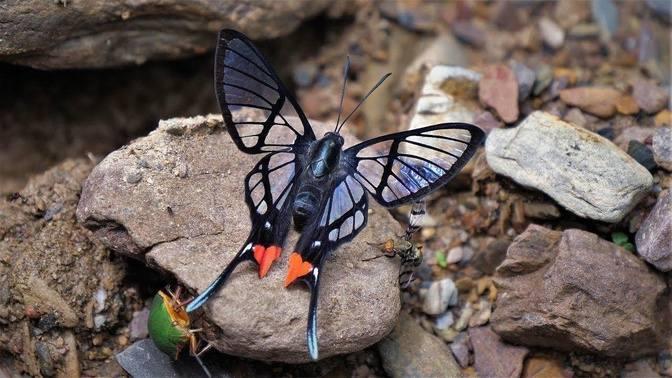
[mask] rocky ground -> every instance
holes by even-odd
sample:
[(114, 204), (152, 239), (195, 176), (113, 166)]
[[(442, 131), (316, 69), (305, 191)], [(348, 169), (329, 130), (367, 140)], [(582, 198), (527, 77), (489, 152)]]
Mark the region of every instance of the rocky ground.
[[(595, 0), (550, 2), (358, 3), (348, 11), (332, 7), (316, 22), (311, 20), (283, 39), (262, 44), (310, 117), (331, 122), (336, 116), (344, 55), (349, 53), (353, 67), (344, 107), (350, 110), (380, 75), (391, 70), (395, 75), (373, 96), (347, 129), (359, 138), (440, 122), (474, 122), (489, 133), (485, 146), (451, 185), (431, 196), (423, 229), (416, 236), (426, 255), (411, 286), (397, 295), (397, 261), (384, 259), (362, 264), (360, 258), (376, 252), (366, 244), (401, 230), (384, 210), (376, 207), (367, 231), (333, 258), (320, 312), (325, 355), (344, 353), (313, 364), (260, 363), (214, 353), (205, 360), (212, 370), (235, 376), (477, 376), (481, 377), (616, 376), (643, 377), (672, 376), (669, 273), (672, 267), (672, 116), (670, 101), (670, 11), (668, 1), (618, 2)], [(0, 361), (7, 374), (110, 376), (126, 374), (114, 356), (124, 351), (120, 363), (139, 377), (148, 365), (129, 365), (146, 335), (147, 302), (156, 290), (176, 279), (192, 289), (202, 289), (223, 263), (215, 251), (233, 252), (248, 227), (239, 184), (252, 161), (234, 153), (217, 117), (167, 120), (149, 135), (102, 157), (154, 128), (159, 118), (212, 113), (209, 62), (156, 63), (132, 69), (38, 74), (25, 68), (5, 67), (17, 93), (3, 93), (3, 113), (11, 137), (0, 155), (1, 190), (8, 194), (0, 204)], [(248, 304), (253, 272), (242, 271), (201, 319), (218, 349), (236, 356), (288, 362), (300, 361), (307, 298), (302, 290), (273, 290), (279, 268), (265, 281), (267, 314)], [(16, 38), (3, 53), (3, 60), (40, 67), (58, 67), (58, 56), (89, 45), (68, 26), (51, 47)], [(146, 51), (147, 56), (115, 55), (126, 47), (109, 50), (109, 65), (84, 54), (71, 54), (67, 67), (97, 67), (165, 57), (165, 44)], [(210, 26), (194, 31), (188, 48), (170, 51), (174, 58), (203, 43)], [(114, 22), (90, 39), (112, 34), (114, 41), (126, 41)], [(138, 31), (148, 28), (151, 19), (132, 9)], [(39, 77), (55, 80), (55, 90), (41, 93)], [(402, 207), (391, 214), (404, 224), (408, 208)], [(81, 91), (69, 89), (68, 102), (60, 98), (72, 80)], [(70, 2), (54, 4), (68, 16)], [(174, 21), (189, 31), (190, 20)], [(72, 157), (33, 177), (28, 177), (64, 159)], [(267, 37), (288, 34), (288, 30), (269, 33)], [(2, 27), (21, 27), (18, 19)], [(51, 135), (42, 124), (54, 125)]]

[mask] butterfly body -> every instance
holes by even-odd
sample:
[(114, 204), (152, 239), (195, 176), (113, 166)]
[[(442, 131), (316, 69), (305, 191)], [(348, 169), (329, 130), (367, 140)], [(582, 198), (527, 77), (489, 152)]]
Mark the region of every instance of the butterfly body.
[(468, 161), (482, 142), (484, 134), (478, 127), (463, 123), (443, 124), (382, 136), (347, 147), (339, 131), (349, 116), (334, 130), (317, 139), (308, 119), (262, 55), (244, 35), (231, 30), (222, 30), (219, 35), (215, 65), (215, 83), (217, 96), (228, 133), (241, 152), (263, 156), (245, 178), (245, 199), (250, 211), (252, 229), (243, 246), (220, 275), (187, 306), (187, 312), (194, 311), (204, 304), (226, 281), (241, 262), (250, 261), (258, 265), (260, 278), (264, 277), (281, 254), (291, 223), (301, 234), (290, 255), (285, 287), (299, 280), (308, 286), (311, 294), (306, 334), (310, 356), (318, 359), (317, 314), (320, 276), (326, 257), (341, 245), (353, 239), (367, 224), (369, 195), (383, 206), (389, 207), (417, 200), (448, 182)]
[(293, 208), (293, 220), (298, 229), (303, 229), (305, 225), (315, 217), (323, 206), (325, 198), (324, 193), (329, 191), (324, 188), (329, 188), (333, 186), (333, 181), (339, 176), (337, 171), (339, 167), (341, 153), (344, 142), (343, 137), (335, 133), (329, 132), (321, 139), (312, 143), (306, 168), (301, 170), (303, 173), (299, 179), (297, 185), (299, 188), (295, 197)]

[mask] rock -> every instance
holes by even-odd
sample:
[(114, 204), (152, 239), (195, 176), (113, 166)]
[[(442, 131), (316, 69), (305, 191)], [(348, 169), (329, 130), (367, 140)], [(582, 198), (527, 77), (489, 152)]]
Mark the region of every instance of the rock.
[(143, 63), (148, 60), (171, 59), (201, 54), (213, 48), (216, 41), (216, 33), (223, 28), (232, 28), (243, 32), (253, 38), (273, 38), (288, 34), (296, 28), (301, 21), (325, 9), (329, 3), (323, 0), (305, 3), (301, 2), (247, 1), (240, 3), (222, 3), (213, 0), (184, 3), (175, 0), (163, 1), (154, 0), (139, 2), (127, 0), (117, 2), (95, 1), (61, 3), (62, 2), (31, 0), (6, 4), (0, 17), (0, 33), (3, 37), (3, 44), (0, 50), (0, 60), (7, 62), (45, 69), (82, 68), (99, 68)]
[(453, 355), (460, 366), (460, 367), (465, 368), (469, 365), (470, 343), (469, 338), (467, 332), (462, 332), (455, 337), (454, 341), (450, 344), (450, 348)]
[(656, 113), (662, 110), (667, 104), (669, 97), (669, 91), (658, 86), (653, 81), (640, 79), (636, 81), (633, 86), (633, 95), (637, 103), (641, 109), (650, 114)]
[(607, 39), (614, 35), (618, 29), (619, 25), (619, 12), (612, 0), (591, 0), (591, 7), (593, 18), (597, 24), (599, 24), (603, 34)]
[(552, 20), (546, 17), (542, 17), (539, 22), (539, 27), (542, 37), (545, 43), (550, 47), (557, 49), (561, 47), (564, 43), (565, 35), (564, 30)]
[(585, 127), (587, 123), (586, 117), (583, 114), (580, 109), (576, 108), (572, 108), (564, 115), (563, 119), (567, 122), (575, 125), (586, 128)]
[(504, 125), (503, 123), (493, 116), (491, 112), (487, 111), (483, 111), (474, 118), (473, 123), (478, 126), (482, 129), (487, 133), (494, 129), (503, 127)]
[(613, 116), (616, 110), (616, 106), (617, 102), (621, 96), (620, 92), (612, 88), (606, 87), (578, 87), (574, 88), (564, 89), (560, 91), (560, 97), (562, 101), (569, 105), (578, 107), (582, 110), (600, 117), (607, 118)]
[(555, 3), (555, 7), (553, 15), (562, 28), (568, 28), (589, 20), (591, 13), (590, 8), (590, 4), (586, 1), (562, 0)]
[(666, 285), (661, 277), (648, 268), (646, 264), (631, 253), (588, 232), (572, 229), (561, 232), (530, 224), (525, 232), (516, 238), (507, 253), (507, 259), (496, 269), (495, 282), (500, 291), (491, 320), (492, 329), (506, 340), (520, 345), (546, 347), (569, 352), (584, 352), (610, 357), (636, 357), (657, 352), (667, 330)]
[(146, 338), (148, 335), (148, 328), (147, 324), (149, 317), (149, 309), (145, 308), (140, 311), (136, 311), (133, 313), (133, 317), (129, 325), (130, 337), (132, 341), (134, 340)]
[(483, 48), (485, 45), (487, 33), (484, 29), (471, 21), (461, 20), (455, 20), (450, 26), (453, 33), (458, 40), (477, 48)]
[(457, 247), (451, 248), (448, 252), (446, 259), (447, 264), (454, 264), (458, 263), (462, 260), (464, 256), (464, 252), (463, 247)]
[(624, 129), (622, 131), (614, 140), (614, 143), (618, 145), (622, 150), (627, 150), (629, 145), (631, 141), (637, 141), (641, 143), (645, 144), (649, 141), (651, 141), (656, 130), (656, 129), (650, 127), (632, 126)]
[(536, 72), (536, 78), (532, 93), (536, 96), (540, 95), (550, 84), (553, 80), (553, 72), (550, 66), (544, 64), (539, 67)]
[[(144, 339), (136, 342), (121, 352), (116, 355), (116, 360), (129, 375), (135, 378), (146, 378), (161, 377), (174, 378), (205, 377), (206, 373), (196, 359), (190, 356), (184, 356), (175, 362), (172, 357), (159, 350), (151, 339)], [(216, 355), (210, 352), (205, 354), (201, 357), (204, 365), (212, 376), (219, 377), (226, 377), (230, 376), (231, 367), (227, 366), (230, 358), (220, 355)]]
[(556, 359), (544, 356), (534, 356), (527, 359), (525, 365), (522, 375), (523, 378), (543, 378), (566, 377), (568, 376), (564, 370), (562, 363)]
[(560, 217), (560, 212), (558, 208), (553, 204), (548, 202), (523, 202), (523, 209), (526, 217), (538, 219), (556, 219)]
[(453, 325), (455, 321), (453, 313), (451, 311), (447, 311), (435, 319), (435, 328), (439, 330), (443, 330), (448, 328)]
[(528, 98), (532, 92), (536, 78), (536, 74), (534, 70), (521, 63), (515, 62), (510, 66), (514, 72), (518, 85), (518, 101), (522, 102)]
[(672, 172), (672, 128), (668, 127), (663, 128), (658, 128), (654, 133), (652, 146), (655, 160), (657, 164), (668, 171)]
[(479, 98), (482, 103), (493, 108), (504, 122), (509, 123), (515, 122), (518, 118), (519, 113), (518, 106), (518, 83), (512, 70), (506, 66), (501, 64), (488, 66), (479, 84)]
[(470, 318), (469, 323), (470, 328), (482, 326), (486, 324), (489, 320), (491, 316), (492, 312), (492, 304), (486, 299), (481, 299), (479, 303), (479, 310)]
[(504, 239), (496, 239), (487, 245), (484, 250), (476, 251), (475, 255), (472, 261), (472, 265), (481, 272), (487, 275), (492, 275), (499, 264), (505, 259), (507, 250), (511, 242), (510, 240)]
[(474, 315), (474, 310), (471, 303), (467, 302), (462, 309), (460, 316), (455, 324), (453, 328), (457, 331), (462, 331), (468, 328), (470, 318)]
[(639, 106), (636, 101), (633, 97), (628, 95), (624, 95), (619, 98), (616, 102), (616, 110), (621, 114), (627, 115), (631, 115), (635, 114), (639, 112)]
[(523, 368), (523, 362), (528, 353), (528, 348), (509, 345), (501, 341), (500, 337), (491, 330), (488, 326), (469, 329), (469, 336), (474, 352), (474, 365), (480, 377), (508, 377), (512, 378), (520, 376)]
[(637, 247), (637, 251), (645, 260), (653, 265), (659, 270), (666, 272), (672, 270), (672, 196), (669, 189), (661, 193), (658, 198), (656, 204), (642, 224), (636, 234), (635, 241)]
[[(472, 123), (479, 108), (477, 100), (478, 84), (480, 77), (478, 73), (459, 67), (439, 65), (433, 67), (425, 78), (420, 97), (417, 102), (409, 127), (410, 130), (441, 123), (460, 122)], [(438, 157), (442, 155), (438, 152), (426, 158)], [(412, 152), (413, 146), (410, 146), (407, 152)]]
[(439, 339), (423, 330), (408, 314), (402, 313), (398, 323), (391, 334), (378, 344), (378, 350), (381, 356), (384, 369), (392, 378), (421, 377), (462, 377), (463, 375), (459, 367), (447, 346)]
[(448, 278), (441, 280), (432, 282), (426, 295), (423, 304), (423, 312), (429, 315), (438, 315), (444, 313), (448, 307), (456, 305), (458, 300), (458, 293), (454, 283), (450, 278)]
[(652, 175), (628, 155), (608, 140), (596, 134), (565, 122), (547, 113), (537, 111), (529, 115), (517, 128), (493, 130), (486, 141), (486, 156), (488, 164), (495, 172), (510, 177), (521, 185), (537, 189), (547, 194), (567, 209), (580, 216), (612, 223), (620, 221), (650, 189), (653, 183)]
[(638, 141), (631, 140), (628, 146), (627, 153), (640, 164), (648, 170), (652, 170), (656, 168), (657, 164), (656, 164), (652, 150), (644, 144)]
[(654, 119), (654, 123), (656, 127), (669, 126), (667, 127), (672, 126), (672, 111), (665, 109), (657, 114)]
[[(116, 252), (140, 258), (144, 256), (150, 264), (171, 273), (186, 286), (200, 292), (222, 271), (247, 238), (250, 226), (249, 213), (244, 200), (244, 178), (259, 157), (238, 152), (223, 128), (221, 117), (208, 116), (161, 121), (157, 130), (110, 154), (94, 170), (85, 183), (77, 213), (79, 220), (92, 229)], [(378, 241), (380, 235), (395, 235), (402, 231), (390, 214), (371, 201), (368, 227), (352, 242), (343, 246), (331, 256), (323, 271), (319, 311), (320, 357), (359, 350), (380, 340), (394, 326), (400, 306), (398, 291), (398, 262), (386, 259), (370, 264), (361, 264), (363, 257), (375, 255), (379, 251), (366, 243)], [(251, 265), (243, 264), (223, 289), (205, 306), (206, 320), (218, 327), (216, 337), (211, 340), (217, 349), (230, 354), (272, 361), (303, 362), (308, 360), (305, 333), (309, 295), (300, 287), (285, 291), (282, 286), (289, 253), (285, 252), (266, 278), (260, 281)], [(124, 179), (125, 171), (139, 166), (143, 173), (142, 181), (130, 185)], [(171, 173), (177, 162), (187, 164), (188, 176), (181, 178)], [(313, 126), (318, 136), (333, 128), (314, 121)], [(285, 247), (291, 249), (299, 236), (292, 230)], [(346, 134), (346, 144), (353, 144), (355, 139)]]

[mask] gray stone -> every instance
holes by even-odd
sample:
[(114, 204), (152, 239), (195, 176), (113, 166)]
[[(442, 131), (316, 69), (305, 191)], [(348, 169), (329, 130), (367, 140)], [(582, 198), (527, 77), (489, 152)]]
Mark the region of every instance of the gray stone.
[(479, 376), (484, 377), (492, 377), (511, 378), (520, 377), (523, 367), (523, 362), (529, 351), (524, 347), (509, 345), (501, 341), (499, 336), (487, 327), (470, 328), (468, 333), (474, 352), (474, 365)]
[(455, 378), (464, 376), (450, 351), (443, 341), (425, 331), (407, 314), (403, 313), (400, 317), (399, 322), (392, 333), (377, 345), (382, 359), (384, 369), (392, 378), (429, 377), (446, 377)]
[[(93, 229), (114, 251), (147, 260), (151, 265), (173, 274), (181, 283), (197, 292), (202, 291), (225, 267), (247, 238), (250, 228), (249, 212), (244, 201), (244, 177), (260, 157), (239, 152), (223, 128), (221, 116), (199, 117), (161, 121), (157, 130), (110, 154), (95, 168), (85, 183), (77, 212), (79, 221)], [(370, 201), (369, 224), (356, 239), (338, 249), (324, 266), (320, 293), (319, 324), (320, 357), (356, 351), (373, 344), (385, 336), (394, 326), (400, 306), (398, 287), (398, 260), (384, 259), (362, 264), (361, 259), (378, 254), (377, 248), (366, 243), (380, 241), (380, 235), (400, 235), (401, 229), (387, 211)], [(299, 284), (287, 291), (282, 285), (290, 253), (299, 235), (292, 230), (286, 243), (287, 249), (262, 281), (251, 265), (241, 265), (224, 288), (205, 307), (205, 319), (219, 328), (211, 341), (219, 351), (250, 358), (296, 363), (308, 361), (305, 333), (309, 295)], [(130, 185), (124, 178), (127, 167), (138, 167), (141, 160), (145, 161), (142, 181)], [(186, 163), (190, 173), (185, 177), (174, 176), (173, 170), (178, 163)], [(334, 128), (314, 121), (313, 126), (318, 136)], [(345, 134), (346, 146), (356, 142), (352, 136)]]
[(654, 135), (652, 146), (654, 155), (654, 159), (658, 165), (668, 171), (672, 172), (672, 128), (668, 127), (657, 128)]
[(648, 171), (610, 141), (592, 132), (565, 122), (552, 115), (539, 111), (530, 114), (517, 128), (493, 130), (486, 141), (486, 157), (489, 165), (495, 172), (510, 177), (519, 184), (539, 190), (547, 194), (567, 209), (580, 216), (612, 223), (620, 221), (647, 193), (653, 185), (653, 178)]
[(456, 336), (450, 346), (451, 351), (456, 360), (460, 366), (460, 367), (464, 368), (468, 367), (470, 361), (469, 357), (470, 347), (470, 341), (467, 332), (462, 332)]
[[(157, 377), (174, 378), (207, 377), (204, 369), (194, 357), (183, 355), (179, 360), (175, 361), (169, 356), (159, 350), (151, 339), (145, 339), (136, 342), (121, 352), (116, 355), (116, 359), (125, 371), (135, 378), (152, 378)], [(222, 359), (221, 355), (206, 354), (202, 359), (205, 367), (210, 374), (214, 377), (228, 377), (232, 376), (227, 366), (227, 359)]]
[(47, 69), (107, 67), (142, 63), (148, 60), (171, 59), (205, 53), (215, 46), (217, 32), (223, 28), (232, 28), (244, 32), (252, 38), (273, 38), (288, 34), (296, 28), (302, 20), (325, 9), (329, 2), (324, 0), (314, 1), (284, 1), (262, 0), (227, 2), (207, 0), (189, 2), (152, 0), (139, 2), (134, 0), (112, 1), (97, 0), (81, 1), (53, 1), (27, 0), (5, 2), (0, 17), (0, 34), (2, 41), (0, 48), (0, 60), (12, 63)]
[(525, 65), (521, 63), (516, 62), (511, 65), (512, 70), (513, 70), (517, 80), (518, 84), (518, 101), (522, 102), (528, 98), (532, 92), (533, 87), (536, 79), (536, 72)]
[(632, 253), (591, 233), (575, 229), (559, 232), (531, 224), (526, 231), (516, 238), (508, 250), (506, 260), (496, 269), (495, 282), (499, 290), (495, 308), (490, 320), (493, 330), (504, 339), (519, 345), (551, 348), (569, 352), (585, 352), (603, 356), (634, 358), (644, 355), (656, 353), (664, 342), (669, 323), (669, 312), (666, 286), (663, 279)]
[(148, 337), (148, 328), (147, 324), (149, 317), (149, 309), (145, 308), (140, 311), (136, 311), (133, 313), (133, 317), (129, 325), (129, 334), (131, 341)]
[(672, 196), (669, 189), (659, 195), (656, 204), (642, 224), (636, 234), (635, 241), (637, 247), (637, 251), (645, 260), (653, 265), (659, 270), (666, 272), (672, 270)]
[(449, 306), (457, 304), (458, 298), (458, 293), (454, 283), (449, 277), (439, 281), (433, 281), (425, 297), (423, 305), (423, 312), (430, 315), (438, 315), (444, 313)]

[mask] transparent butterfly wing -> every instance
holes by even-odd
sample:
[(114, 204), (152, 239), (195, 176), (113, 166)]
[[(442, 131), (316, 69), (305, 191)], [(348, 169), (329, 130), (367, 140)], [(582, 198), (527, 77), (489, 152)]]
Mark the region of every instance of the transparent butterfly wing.
[(215, 82), (217, 96), (227, 129), (239, 149), (250, 154), (293, 149), (296, 144), (315, 140), (315, 136), (304, 113), (263, 56), (245, 36), (233, 30), (223, 30), (219, 33), (215, 65)]
[(450, 181), (464, 166), (474, 154), (486, 135), (481, 129), (473, 125), (461, 123), (440, 124), (374, 138), (344, 150), (343, 158), (352, 171), (353, 176), (381, 205), (389, 207), (420, 199)]

